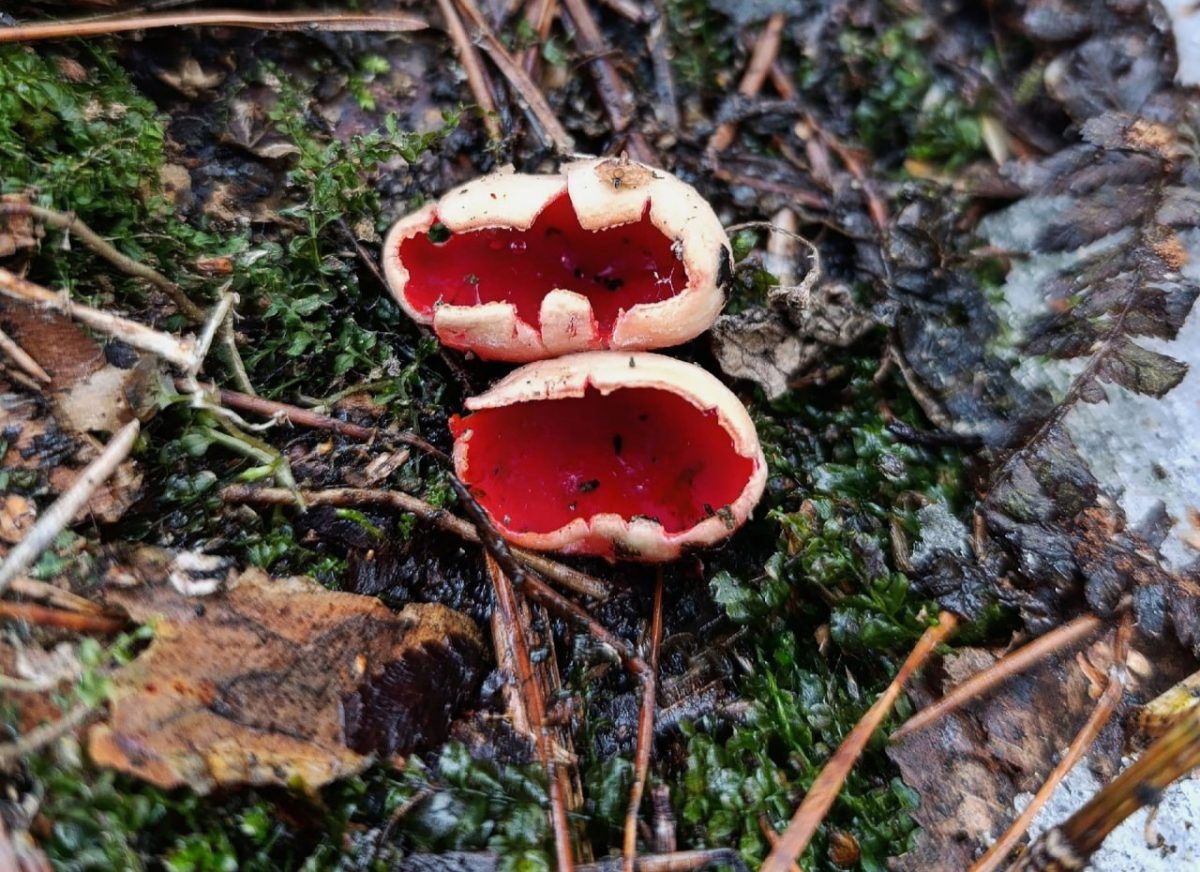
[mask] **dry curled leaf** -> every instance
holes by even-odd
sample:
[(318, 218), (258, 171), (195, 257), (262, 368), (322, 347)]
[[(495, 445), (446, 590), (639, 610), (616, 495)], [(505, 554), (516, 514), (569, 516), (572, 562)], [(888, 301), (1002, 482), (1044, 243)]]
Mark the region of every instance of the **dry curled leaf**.
[(125, 608), (136, 621), (158, 620), (154, 643), (114, 678), (111, 720), (89, 732), (89, 752), (97, 763), (129, 772), (164, 788), (186, 785), (199, 792), (240, 784), (301, 786), (309, 791), (365, 768), (376, 755), (402, 754), (443, 738), (458, 707), (475, 693), (484, 649), (476, 626), (464, 616), (440, 605), (411, 604), (397, 615), (374, 598), (329, 591), (307, 578), (274, 579), (256, 568), (243, 573), (221, 594), (203, 599), (183, 595), (170, 584), (150, 583), (111, 592), (108, 600)]
[(875, 324), (850, 298), (849, 289), (836, 283), (825, 283), (810, 292), (807, 281), (800, 286), (779, 289), (772, 293), (772, 308), (754, 307), (734, 315), (720, 316), (712, 329), (714, 353), (723, 371), (731, 377), (750, 380), (761, 386), (770, 399), (776, 399), (787, 391), (791, 382), (822, 359), (830, 347), (848, 347)]

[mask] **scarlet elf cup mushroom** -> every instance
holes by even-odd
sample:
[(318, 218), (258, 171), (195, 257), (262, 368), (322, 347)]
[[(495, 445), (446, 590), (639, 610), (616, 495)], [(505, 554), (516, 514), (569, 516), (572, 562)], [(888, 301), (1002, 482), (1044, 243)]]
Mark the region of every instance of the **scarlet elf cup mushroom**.
[(466, 404), (472, 414), (452, 419), (455, 469), (505, 539), (528, 548), (649, 561), (674, 560), (685, 547), (707, 546), (727, 537), (748, 518), (765, 487), (766, 465), (753, 423), (740, 401), (717, 379), (697, 366), (639, 350), (677, 345), (706, 331), (718, 316), (732, 263), (728, 239), (714, 211), (693, 188), (665, 172), (623, 159), (575, 161), (551, 176), (498, 173), (475, 180), (397, 222), (384, 241), (384, 268), (391, 292), (410, 317), (432, 327), (441, 342), (486, 358), (514, 362), (532, 361)]
[(722, 287), (732, 269), (729, 242), (717, 216), (695, 189), (666, 172), (621, 158), (570, 162), (560, 173), (547, 175), (496, 173), (467, 183), (396, 223), (384, 242), (383, 263), (391, 294), (412, 318), (431, 327), (443, 344), (494, 360), (525, 362), (580, 351), (606, 349), (638, 350), (678, 345), (710, 328), (723, 304)]
[(472, 415), (452, 419), (455, 472), (470, 488), (501, 534), (512, 543), (534, 549), (593, 554), (615, 559), (662, 561), (675, 559), (683, 548), (712, 544), (728, 536), (745, 521), (763, 493), (767, 467), (752, 421), (742, 403), (718, 379), (699, 367), (661, 355), (646, 353), (590, 352), (537, 362), (520, 368), (466, 404)]

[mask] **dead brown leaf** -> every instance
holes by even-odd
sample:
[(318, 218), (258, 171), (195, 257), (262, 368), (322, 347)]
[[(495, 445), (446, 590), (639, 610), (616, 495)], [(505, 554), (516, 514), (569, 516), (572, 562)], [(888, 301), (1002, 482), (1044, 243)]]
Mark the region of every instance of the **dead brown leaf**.
[(15, 544), (21, 540), (29, 529), (35, 524), (37, 512), (36, 506), (25, 497), (17, 494), (8, 494), (0, 498), (0, 540), (9, 544)]
[[(1036, 791), (1095, 704), (1088, 694), (1088, 679), (1074, 664), (1074, 654), (1069, 652), (1046, 661), (1030, 672), (1013, 678), (994, 693), (927, 728), (908, 735), (889, 749), (889, 755), (900, 768), (903, 779), (921, 795), (921, 805), (913, 815), (923, 828), (912, 851), (894, 860), (891, 867), (899, 872), (958, 872), (971, 866), (980, 851), (1000, 835), (1016, 813), (1013, 803), (1017, 793)], [(967, 647), (946, 660), (947, 688), (993, 664), (1001, 653)], [(1120, 730), (1115, 722), (1094, 748), (1090, 764), (1114, 772), (1119, 750)]]
[(224, 593), (208, 598), (185, 597), (167, 583), (151, 583), (109, 593), (109, 601), (125, 608), (136, 621), (158, 620), (155, 640), (145, 652), (115, 677), (111, 721), (91, 729), (88, 748), (95, 762), (129, 772), (165, 788), (186, 785), (199, 792), (240, 784), (301, 786), (310, 790), (363, 769), (377, 756), (403, 754), (444, 737), (456, 709), (474, 694), (484, 651), (479, 631), (467, 617), (439, 605), (411, 604), (397, 615), (371, 597), (332, 592), (305, 578), (274, 579), (256, 568), (242, 573)]
[(805, 285), (772, 291), (771, 307), (754, 307), (733, 315), (720, 316), (712, 329), (713, 352), (723, 371), (731, 377), (750, 380), (760, 385), (771, 400), (783, 396), (794, 380), (815, 366), (832, 347), (848, 347), (875, 324), (851, 298), (848, 289), (836, 283), (825, 283), (810, 292)]

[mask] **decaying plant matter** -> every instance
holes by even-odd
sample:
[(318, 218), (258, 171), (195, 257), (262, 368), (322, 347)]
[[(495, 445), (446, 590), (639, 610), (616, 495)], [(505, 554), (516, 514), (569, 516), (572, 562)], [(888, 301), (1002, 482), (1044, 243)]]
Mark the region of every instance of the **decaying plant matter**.
[[(1200, 219), (1193, 58), (1158, 4), (1028, 0), (1018, 6), (829, 1), (807, 5), (573, 0), (499, 4), (446, 0), (414, 17), (404, 11), (241, 14), (86, 0), (111, 15), (58, 23), (81, 5), (21, 0), (1, 24), (0, 89), (0, 764), (0, 866), (242, 868), (686, 870), (710, 867), (958, 871), (1106, 859), (1120, 821), (1163, 789), (1158, 825), (1178, 857), (1170, 782), (1195, 765), (1194, 670), (1200, 625), (1184, 408), (1193, 391)], [(665, 396), (629, 400), (661, 347), (672, 347)], [(1055, 798), (1082, 772), (1102, 786), (1073, 814)], [(522, 546), (663, 560), (660, 565), (537, 553)], [(581, 351), (600, 357), (544, 361), (522, 375), (503, 364)]]

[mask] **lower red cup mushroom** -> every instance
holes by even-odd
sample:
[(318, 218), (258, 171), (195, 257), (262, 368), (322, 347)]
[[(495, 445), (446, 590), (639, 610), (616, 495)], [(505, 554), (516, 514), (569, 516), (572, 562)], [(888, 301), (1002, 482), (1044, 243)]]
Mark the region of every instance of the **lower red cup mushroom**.
[(452, 419), (455, 470), (509, 542), (533, 549), (598, 555), (611, 559), (666, 561), (676, 558), (684, 548), (711, 545), (731, 535), (748, 517), (765, 489), (766, 465), (753, 423), (741, 402), (711, 374), (691, 364), (651, 353), (594, 352), (571, 355), (524, 366), (465, 404), (472, 414)]

